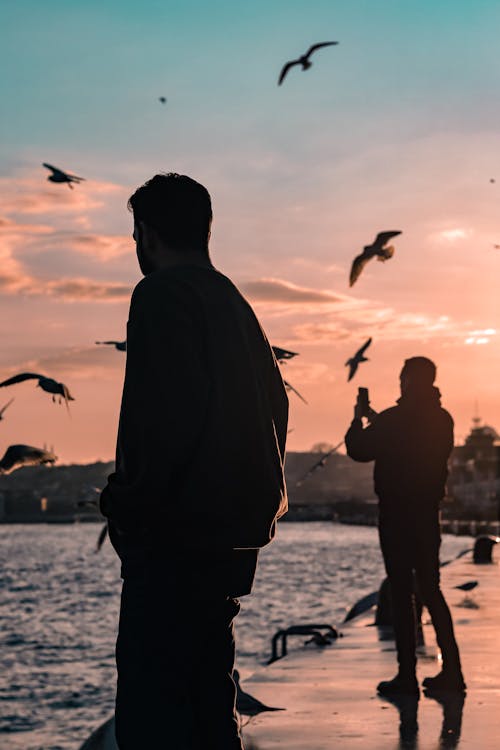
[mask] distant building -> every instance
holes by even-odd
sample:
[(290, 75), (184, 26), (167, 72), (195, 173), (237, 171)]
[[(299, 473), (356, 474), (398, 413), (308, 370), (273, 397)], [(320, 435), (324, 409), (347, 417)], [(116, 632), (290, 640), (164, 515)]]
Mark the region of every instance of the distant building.
[(473, 514), (487, 516), (495, 519), (498, 517), (500, 497), (500, 437), (495, 429), (488, 425), (482, 425), (479, 417), (474, 417), (473, 426), (463, 446), (456, 446), (452, 454), (450, 465), (450, 474), (448, 483), (449, 491), (452, 500), (461, 505), (463, 509)]

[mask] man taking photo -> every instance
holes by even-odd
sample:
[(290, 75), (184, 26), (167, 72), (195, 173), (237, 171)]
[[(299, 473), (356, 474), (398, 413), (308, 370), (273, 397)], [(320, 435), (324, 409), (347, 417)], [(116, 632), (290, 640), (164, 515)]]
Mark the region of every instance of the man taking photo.
[[(394, 679), (380, 682), (377, 690), (382, 694), (419, 694), (416, 672), (416, 625), (414, 595), (414, 574), (419, 595), (429, 611), (443, 660), (442, 670), (437, 676), (424, 679), (423, 684), (428, 690), (465, 691), (465, 686), (450, 611), (440, 588), (440, 571), (439, 552), (440, 544), (439, 505), (445, 493), (448, 459), (453, 448), (453, 421), (449, 413), (442, 408), (440, 393), (434, 385), (436, 370), (434, 363), (426, 357), (413, 357), (406, 360), (400, 375), (401, 396), (396, 405), (377, 415), (358, 399), (352, 423), (345, 437), (347, 454), (356, 461), (375, 461), (374, 476), (375, 490), (379, 500), (379, 529), (380, 543), (392, 594), (393, 616), (399, 671)], [(368, 417), (371, 423), (363, 428), (362, 417)]]

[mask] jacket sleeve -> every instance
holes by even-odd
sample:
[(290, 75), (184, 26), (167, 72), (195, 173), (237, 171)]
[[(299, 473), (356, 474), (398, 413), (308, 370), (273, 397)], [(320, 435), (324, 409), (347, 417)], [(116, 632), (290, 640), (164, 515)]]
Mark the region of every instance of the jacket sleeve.
[(169, 494), (198, 440), (204, 423), (209, 389), (209, 376), (203, 352), (203, 330), (186, 301), (175, 287), (167, 289), (152, 285), (145, 279), (137, 286), (132, 298), (127, 333), (127, 359), (117, 443), (116, 467), (101, 495), (100, 509), (118, 530), (138, 531), (154, 524), (160, 514), (176, 511), (168, 506)]
[(377, 451), (377, 436), (376, 421), (363, 429), (362, 419), (354, 418), (345, 436), (345, 442), (348, 455), (354, 460), (360, 462), (367, 462), (375, 460)]

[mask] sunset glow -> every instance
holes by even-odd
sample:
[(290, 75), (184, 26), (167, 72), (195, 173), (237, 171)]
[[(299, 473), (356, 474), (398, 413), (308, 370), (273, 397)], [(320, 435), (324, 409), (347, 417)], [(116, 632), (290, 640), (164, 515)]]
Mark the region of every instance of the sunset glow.
[[(405, 357), (424, 354), (436, 361), (443, 404), (455, 418), (457, 439), (467, 434), (477, 400), (482, 419), (500, 429), (499, 277), (500, 254), (491, 248), (499, 238), (500, 181), (500, 145), (496, 50), (500, 8), (489, 1), (405, 4), (392, 2), (253, 3), (246, 5), (163, 2), (66, 4), (31, 0), (2, 8), (2, 25), (8, 33), (0, 51), (3, 100), (10, 104), (1, 122), (0, 235), (0, 380), (27, 369), (65, 381), (75, 397), (70, 416), (29, 381), (0, 391), (0, 405), (16, 396), (1, 426), (3, 442), (53, 446), (62, 463), (112, 459), (126, 355), (94, 344), (97, 339), (125, 339), (130, 292), (140, 278), (126, 202), (134, 188), (158, 171), (184, 172), (207, 185), (215, 211), (210, 253), (216, 267), (233, 279), (254, 307), (272, 343), (301, 353), (283, 367), (283, 375), (308, 399), (307, 407), (291, 393), (290, 450), (306, 450), (319, 441), (339, 442), (350, 420), (358, 386), (368, 386), (374, 409), (386, 408), (398, 397), (398, 376)], [(352, 289), (348, 282), (351, 260), (382, 230), (403, 230), (392, 242), (396, 253), (385, 264), (372, 259)], [(340, 44), (320, 54), (308, 72), (295, 71), (277, 88), (279, 67), (327, 30)], [(46, 160), (87, 179), (73, 188), (47, 182)], [(349, 384), (344, 362), (371, 336), (369, 358)]]

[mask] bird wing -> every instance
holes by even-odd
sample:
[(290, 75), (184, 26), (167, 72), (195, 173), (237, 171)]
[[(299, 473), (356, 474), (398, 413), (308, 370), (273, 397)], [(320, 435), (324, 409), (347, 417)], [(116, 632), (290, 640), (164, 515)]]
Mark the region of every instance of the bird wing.
[(0, 383), (0, 387), (7, 386), (21, 382), (30, 379), (39, 379), (45, 377), (39, 374), (29, 373), (21, 373), (14, 376)]
[(47, 163), (42, 163), (43, 166), (49, 170), (55, 175), (66, 177), (66, 173), (58, 168)]
[(40, 464), (46, 462), (49, 455), (45, 450), (34, 447), (21, 444), (9, 446), (0, 462), (0, 470), (6, 473), (15, 468), (28, 464)]
[(358, 363), (355, 359), (351, 359), (347, 364), (349, 365), (349, 371), (348, 382), (353, 378), (358, 368)]
[(349, 282), (350, 286), (352, 287), (359, 277), (363, 269), (370, 259), (370, 256), (363, 253), (357, 256), (356, 256), (352, 264), (350, 273)]
[(100, 532), (97, 540), (96, 547), (96, 552), (97, 554), (100, 550), (108, 534), (108, 526), (107, 522), (106, 522)]
[(309, 57), (313, 52), (320, 48), (333, 45), (337, 45), (339, 43), (335, 41), (331, 41), (329, 42), (325, 42), (313, 44), (309, 49), (305, 57)]
[(276, 346), (272, 346), (272, 349), (278, 362), (282, 360), (290, 359), (298, 355), (298, 353), (287, 350), (281, 348)]
[(4, 405), (0, 411), (0, 417), (1, 419), (3, 415), (6, 410), (11, 404), (11, 403), (16, 399), (12, 398)]
[(360, 358), (365, 352), (368, 348), (372, 342), (372, 338), (370, 337), (366, 342), (356, 353), (355, 358)]
[(83, 178), (79, 176), (77, 176), (71, 173), (64, 173), (66, 177), (68, 177), (71, 181), (78, 182), (85, 181), (85, 178)]
[(116, 345), (120, 343), (121, 342), (115, 341), (96, 341), (95, 344), (104, 345)]
[(288, 382), (284, 380), (283, 382), (287, 390), (291, 390), (293, 392), (306, 404), (307, 404), (307, 402), (297, 390)]
[(399, 230), (392, 230), (378, 233), (375, 240), (373, 244), (382, 247), (392, 238), (401, 234), (403, 232)]
[(283, 67), (279, 78), (278, 85), (281, 85), (283, 81), (291, 67), (295, 66), (295, 65), (299, 64), (299, 60), (294, 60), (286, 63)]

